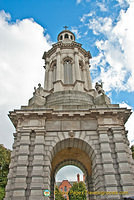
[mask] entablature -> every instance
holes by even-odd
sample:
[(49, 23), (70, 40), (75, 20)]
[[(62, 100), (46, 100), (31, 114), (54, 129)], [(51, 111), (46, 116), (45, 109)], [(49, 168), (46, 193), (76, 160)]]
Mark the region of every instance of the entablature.
[(76, 48), (85, 56), (83, 57), (88, 57), (90, 60), (92, 57), (90, 51), (87, 51), (80, 46), (83, 46), (79, 43), (73, 41), (70, 43), (57, 42), (57, 43), (52, 45), (52, 47), (48, 52), (44, 52), (42, 59), (47, 59), (45, 58), (49, 57), (56, 52), (57, 48), (60, 48), (60, 50), (65, 49), (72, 49)]
[(120, 120), (120, 125), (122, 121), (124, 123), (124, 125), (131, 114), (131, 110), (126, 108), (114, 108), (110, 107), (108, 108), (92, 108), (88, 110), (62, 110), (44, 109), (31, 109), (16, 110), (12, 111), (9, 113), (9, 117), (14, 125), (16, 127), (17, 127), (19, 122), (24, 120), (27, 119), (34, 119), (39, 120), (41, 119), (46, 120), (51, 119), (56, 120), (58, 119), (63, 120), (68, 118), (69, 119), (77, 119), (79, 118), (81, 120), (88, 118), (90, 119), (94, 119), (98, 120), (99, 123), (105, 124), (109, 124), (113, 123), (112, 117), (114, 120), (114, 124), (116, 124), (116, 119), (118, 124)]

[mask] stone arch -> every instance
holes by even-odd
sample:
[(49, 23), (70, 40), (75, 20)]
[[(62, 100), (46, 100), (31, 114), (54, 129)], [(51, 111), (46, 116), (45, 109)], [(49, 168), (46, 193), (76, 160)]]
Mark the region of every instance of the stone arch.
[(68, 33), (67, 32), (64, 36), (65, 39), (68, 39), (69, 37)]
[(67, 166), (68, 165), (72, 165), (78, 167), (83, 173), (85, 177), (86, 190), (88, 191), (88, 188), (90, 188), (90, 185), (88, 184), (90, 184), (88, 180), (89, 176), (88, 177), (88, 172), (84, 165), (82, 165), (84, 164), (80, 162), (72, 159), (73, 160), (66, 160), (62, 162), (58, 165), (56, 167), (53, 175), (55, 175), (51, 177), (53, 177), (52, 180), (54, 180), (55, 183), (55, 176), (58, 171), (63, 167)]
[(55, 174), (63, 167), (69, 165), (73, 165), (81, 169), (81, 170), (86, 176), (88, 174), (87, 170), (83, 164), (79, 161), (78, 161), (71, 159), (69, 160), (65, 160), (57, 165), (54, 171), (54, 175)]
[(73, 58), (70, 56), (67, 56), (63, 57), (63, 63), (67, 61), (68, 59), (71, 63), (72, 65), (73, 63)]
[[(53, 199), (54, 186), (55, 180), (55, 174), (58, 169), (62, 166), (62, 167), (70, 163), (73, 163), (74, 165), (79, 167), (82, 171), (86, 172), (86, 182), (87, 190), (89, 190), (91, 191), (93, 187), (92, 172), (92, 164), (95, 160), (95, 153), (92, 147), (85, 141), (78, 138), (68, 138), (58, 142), (51, 150), (51, 188), (51, 192), (52, 196), (51, 199)], [(64, 158), (63, 156), (64, 154)]]

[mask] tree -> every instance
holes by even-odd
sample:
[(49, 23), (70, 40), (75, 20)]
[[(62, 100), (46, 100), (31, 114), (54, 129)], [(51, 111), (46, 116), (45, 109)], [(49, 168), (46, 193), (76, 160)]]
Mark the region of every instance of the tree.
[(69, 200), (87, 200), (86, 195), (87, 194), (85, 184), (82, 182), (78, 182), (80, 183), (74, 183), (70, 190), (68, 194), (69, 196)]
[(132, 156), (134, 160), (134, 145), (131, 146)]
[(7, 183), (7, 177), (9, 170), (10, 159), (11, 151), (7, 149), (2, 145), (0, 143), (0, 200), (4, 200), (3, 199), (5, 195), (5, 187)]
[(65, 198), (64, 198), (62, 193), (58, 188), (56, 185), (55, 190), (55, 200), (65, 200)]

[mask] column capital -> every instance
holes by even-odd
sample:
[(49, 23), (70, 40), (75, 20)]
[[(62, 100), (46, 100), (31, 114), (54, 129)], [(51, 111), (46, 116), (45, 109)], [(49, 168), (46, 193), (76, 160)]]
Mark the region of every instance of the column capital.
[(60, 48), (57, 48), (56, 53), (56, 55), (61, 55), (61, 53)]
[(42, 135), (46, 135), (46, 130), (42, 130), (36, 129), (35, 131), (36, 135), (39, 135), (37, 136)]
[(125, 127), (112, 127), (108, 130), (111, 130), (111, 132), (120, 132), (126, 129), (123, 128)]
[(98, 127), (97, 130), (98, 133), (107, 133), (109, 129), (109, 127)]
[(74, 55), (78, 55), (78, 51), (74, 51)]

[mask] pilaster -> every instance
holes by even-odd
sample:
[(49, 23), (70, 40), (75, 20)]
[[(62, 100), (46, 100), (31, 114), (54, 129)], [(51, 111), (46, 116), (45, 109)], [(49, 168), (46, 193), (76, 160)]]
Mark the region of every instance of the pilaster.
[(57, 53), (56, 51), (57, 59), (57, 73), (56, 78), (57, 76), (57, 81), (60, 80), (61, 80), (61, 57), (60, 48), (57, 48)]
[(47, 173), (46, 170), (46, 164), (47, 166), (46, 157), (46, 153), (44, 148), (45, 144), (45, 130), (41, 130), (37, 129), (39, 130), (35, 130), (35, 134), (36, 133), (34, 145), (35, 145), (33, 155), (32, 167), (31, 178), (31, 182), (30, 186), (31, 192), (29, 198), (29, 200), (35, 200), (40, 199), (38, 200), (44, 199), (43, 194), (43, 189), (50, 189), (48, 186), (50, 181), (48, 181), (49, 175), (48, 171)]
[(87, 91), (88, 90), (89, 90), (88, 84), (88, 80), (86, 67), (84, 67), (83, 70), (84, 81), (84, 85)]
[[(102, 166), (101, 164), (102, 171), (102, 175), (101, 179), (102, 181), (99, 190), (96, 191), (100, 191), (105, 192), (105, 195), (102, 197), (101, 195), (101, 199), (105, 199), (110, 198), (120, 199), (120, 195), (118, 193), (118, 184), (116, 179), (116, 175), (115, 171), (114, 166), (112, 155), (112, 152), (110, 146), (110, 142), (108, 134), (108, 127), (98, 127), (99, 140), (100, 146), (100, 151)], [(116, 196), (111, 194), (107, 195), (108, 193), (109, 192), (117, 192)]]
[(129, 194), (123, 195), (123, 197), (128, 196), (133, 196), (134, 194), (134, 179), (132, 170), (131, 165), (128, 158), (128, 148), (129, 148), (126, 143), (124, 137), (125, 132), (123, 128), (121, 127), (114, 127), (116, 128), (112, 128), (113, 140), (114, 138), (115, 146), (116, 157), (118, 170), (118, 175), (121, 187), (121, 191), (125, 192), (129, 192), (127, 193)]
[(49, 81), (48, 83), (49, 71), (48, 73), (49, 69), (48, 70), (49, 66), (49, 62), (47, 60), (45, 63), (45, 75), (44, 88), (46, 90), (50, 90), (48, 89), (48, 85)]
[(11, 153), (11, 162), (9, 166), (8, 183), (7, 181), (6, 192), (5, 200), (11, 197), (13, 193), (14, 179), (16, 166), (17, 156), (17, 143), (19, 143), (19, 141), (20, 137), (17, 135), (20, 135), (16, 133), (12, 134), (14, 135), (14, 140), (13, 149)]
[(85, 63), (86, 69), (86, 73), (88, 85), (88, 89), (91, 90), (92, 88), (92, 82), (89, 68), (89, 61), (86, 61)]
[(53, 87), (53, 73), (52, 68), (50, 68), (48, 73), (49, 75), (48, 89), (49, 90), (51, 90)]
[(76, 48), (75, 47), (74, 56), (75, 68), (76, 80), (81, 80), (80, 70), (79, 63), (78, 53), (78, 49)]

